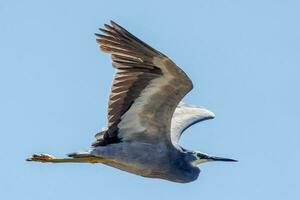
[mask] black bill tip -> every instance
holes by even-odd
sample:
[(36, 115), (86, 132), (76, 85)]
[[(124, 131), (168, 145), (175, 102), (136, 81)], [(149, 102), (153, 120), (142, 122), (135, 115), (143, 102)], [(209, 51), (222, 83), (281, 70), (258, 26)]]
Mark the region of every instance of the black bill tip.
[(212, 156), (214, 157), (210, 157), (210, 160), (214, 161), (218, 161), (231, 162), (238, 162), (238, 160), (231, 159), (227, 158), (219, 157)]

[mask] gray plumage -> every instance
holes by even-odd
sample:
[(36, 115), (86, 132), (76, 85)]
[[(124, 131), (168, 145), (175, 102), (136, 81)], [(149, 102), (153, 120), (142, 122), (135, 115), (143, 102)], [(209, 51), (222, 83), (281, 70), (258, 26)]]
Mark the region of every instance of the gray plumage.
[(109, 25), (105, 25), (105, 29), (100, 29), (104, 34), (95, 34), (101, 50), (111, 55), (112, 64), (116, 71), (112, 85), (108, 106), (108, 126), (95, 136), (96, 140), (88, 151), (69, 154), (69, 158), (58, 159), (46, 154), (34, 155), (26, 160), (45, 162), (75, 162), (102, 163), (135, 174), (146, 177), (166, 179), (170, 181), (186, 183), (197, 179), (200, 171), (197, 165), (209, 161), (235, 161), (235, 160), (211, 156), (204, 153), (184, 149), (178, 143), (181, 135), (185, 129), (197, 122), (214, 118), (214, 114), (204, 108), (189, 105), (179, 102), (192, 88), (192, 83), (188, 76), (174, 63), (166, 56), (145, 43), (114, 22)]

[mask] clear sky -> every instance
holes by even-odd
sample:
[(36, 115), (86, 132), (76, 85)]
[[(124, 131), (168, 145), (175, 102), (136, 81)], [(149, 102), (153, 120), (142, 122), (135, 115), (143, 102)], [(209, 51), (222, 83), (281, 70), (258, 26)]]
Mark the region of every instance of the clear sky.
[[(0, 0), (0, 7), (0, 148), (0, 199), (45, 200), (70, 199), (74, 200), (89, 199), (141, 199), (145, 200), (162, 199), (208, 199), (237, 200), (270, 199), (274, 200), (291, 199), (299, 199), (300, 137), (299, 127), (300, 119), (300, 77), (300, 30), (299, 26), (300, 12), (300, 3), (296, 0), (258, 0), (244, 1), (230, 0), (206, 1), (202, 0), (184, 1), (163, 0), (140, 1), (122, 0), (66, 1), (26, 1)], [(200, 166), (202, 171), (197, 181), (187, 184), (181, 184), (141, 177), (99, 164), (45, 164), (25, 162), (25, 158), (34, 153), (48, 153), (61, 156), (67, 153), (89, 147), (94, 135), (106, 124), (106, 111), (107, 99), (114, 70), (111, 66), (109, 56), (99, 52), (94, 33), (111, 19), (120, 24), (149, 44), (169, 56), (190, 76), (194, 84), (194, 90), (185, 97), (185, 102), (207, 107), (216, 114), (216, 118), (196, 125), (187, 130), (181, 141), (181, 145), (187, 148), (200, 150), (211, 154), (238, 159), (239, 163), (211, 163)]]

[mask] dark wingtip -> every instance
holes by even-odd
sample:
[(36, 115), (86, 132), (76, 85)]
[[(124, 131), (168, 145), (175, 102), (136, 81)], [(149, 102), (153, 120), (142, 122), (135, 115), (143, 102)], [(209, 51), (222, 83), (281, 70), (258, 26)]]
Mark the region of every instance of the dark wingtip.
[(110, 23), (113, 27), (114, 25), (119, 26), (117, 23), (112, 20), (110, 20)]

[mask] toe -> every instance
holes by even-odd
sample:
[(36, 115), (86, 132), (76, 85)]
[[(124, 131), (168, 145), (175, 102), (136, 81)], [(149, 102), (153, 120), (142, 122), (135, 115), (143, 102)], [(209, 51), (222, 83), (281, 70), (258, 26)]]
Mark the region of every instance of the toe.
[(26, 161), (37, 161), (44, 162), (49, 161), (55, 158), (53, 157), (55, 156), (52, 156), (48, 154), (33, 154), (32, 156), (26, 159)]

